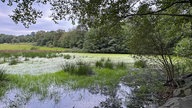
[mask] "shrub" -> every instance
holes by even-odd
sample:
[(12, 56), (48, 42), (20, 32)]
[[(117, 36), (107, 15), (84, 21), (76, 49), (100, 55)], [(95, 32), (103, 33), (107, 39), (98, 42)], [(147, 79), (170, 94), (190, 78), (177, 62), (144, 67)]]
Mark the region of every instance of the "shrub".
[(175, 72), (176, 75), (174, 76), (179, 77), (181, 76), (192, 72), (192, 60), (191, 59), (187, 59), (185, 60), (181, 61), (183, 62), (178, 62), (174, 64), (174, 68), (176, 73)]
[(145, 68), (147, 66), (146, 61), (142, 60), (139, 60), (134, 63), (134, 67), (139, 68)]
[(72, 57), (68, 54), (66, 54), (65, 56), (64, 54), (64, 59), (70, 59)]
[(67, 72), (71, 74), (78, 75), (92, 75), (93, 73), (93, 71), (90, 65), (84, 62), (80, 61), (76, 63), (67, 63), (62, 65), (62, 68), (64, 72)]
[(175, 54), (180, 56), (192, 58), (192, 39), (190, 38), (184, 38), (180, 41), (179, 41), (174, 49), (174, 52)]

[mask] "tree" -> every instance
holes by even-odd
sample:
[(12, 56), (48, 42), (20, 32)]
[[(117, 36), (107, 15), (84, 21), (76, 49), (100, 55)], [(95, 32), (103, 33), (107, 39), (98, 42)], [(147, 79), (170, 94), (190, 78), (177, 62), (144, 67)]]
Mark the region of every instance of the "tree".
[[(16, 5), (16, 7), (13, 11), (14, 14), (10, 16), (16, 23), (21, 22), (25, 27), (29, 27), (29, 25), (37, 23), (36, 22), (37, 18), (41, 18), (43, 14), (42, 11), (36, 9), (34, 5), (37, 4), (50, 4), (51, 6), (52, 14), (51, 16), (54, 22), (59, 21), (57, 20), (67, 19), (67, 18), (73, 22), (77, 19), (80, 23), (84, 23), (90, 26), (96, 25), (96, 26), (105, 24), (111, 22), (109, 23), (115, 24), (133, 16), (140, 16), (153, 15), (157, 16), (161, 15), (165, 16), (180, 17), (191, 18), (192, 16), (191, 11), (192, 5), (192, 1), (190, 0), (152, 0), (154, 1), (148, 0), (0, 0), (4, 3), (5, 3), (9, 6)], [(146, 7), (151, 9), (146, 11)]]
[(87, 29), (85, 25), (78, 25), (76, 29), (70, 30), (72, 31), (66, 32), (64, 33), (59, 40), (60, 46), (66, 48), (77, 48), (82, 49), (83, 47), (85, 33), (87, 32)]
[[(84, 47), (83, 47), (86, 51), (90, 52), (103, 53), (128, 53), (129, 49), (128, 48), (128, 39), (129, 37), (124, 33), (123, 28), (119, 27), (117, 28), (113, 28), (112, 31), (106, 30), (110, 27), (104, 26), (97, 28), (93, 28), (86, 33), (85, 38)], [(113, 32), (114, 31), (116, 32)]]

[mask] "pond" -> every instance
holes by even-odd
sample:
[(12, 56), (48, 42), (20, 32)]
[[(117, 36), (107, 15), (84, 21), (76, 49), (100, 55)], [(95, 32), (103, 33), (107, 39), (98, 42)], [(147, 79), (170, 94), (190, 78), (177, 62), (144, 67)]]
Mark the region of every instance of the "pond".
[[(15, 58), (20, 62), (14, 65), (9, 65), (9, 58), (7, 62), (0, 64), (0, 67), (4, 67), (10, 79), (10, 84), (8, 88), (2, 97), (0, 97), (0, 108), (94, 108), (108, 108), (106, 107), (120, 108), (118, 107), (126, 108), (128, 102), (127, 102), (131, 93), (131, 88), (121, 82), (121, 77), (127, 74), (127, 70), (117, 69), (102, 69), (94, 67), (96, 61), (103, 59), (110, 59), (114, 63), (123, 62), (127, 64), (135, 63), (131, 55), (121, 54), (118, 55), (114, 54), (85, 54), (67, 53), (63, 53), (61, 57), (59, 53), (59, 56), (51, 58), (37, 58), (39, 57), (25, 59), (27, 58), (22, 57)], [(92, 65), (95, 73), (92, 77), (70, 75), (61, 71), (61, 65), (68, 62), (72, 63), (82, 61), (87, 62)], [(67, 86), (66, 83), (71, 83), (77, 83), (78, 88), (70, 88), (70, 86)], [(70, 59), (66, 59), (62, 56), (69, 55), (72, 57)], [(107, 85), (112, 85), (116, 85), (111, 88)], [(89, 84), (97, 84), (95, 85), (89, 86)], [(82, 85), (84, 87), (78, 87)], [(40, 91), (40, 93), (37, 92)]]
[(98, 108), (102, 107), (105, 108), (107, 104), (108, 105), (116, 104), (117, 108), (121, 106), (122, 108), (126, 108), (127, 98), (127, 96), (131, 94), (131, 88), (130, 88), (122, 83), (119, 83), (119, 84), (116, 89), (114, 89), (112, 95), (109, 89), (105, 88), (94, 87), (87, 89), (82, 89), (72, 90), (68, 88), (61, 86), (51, 85), (48, 89), (48, 94), (45, 98), (41, 95), (28, 93), (30, 92), (23, 91), (20, 89), (12, 89), (6, 92), (4, 96), (2, 98), (0, 102), (0, 108)]

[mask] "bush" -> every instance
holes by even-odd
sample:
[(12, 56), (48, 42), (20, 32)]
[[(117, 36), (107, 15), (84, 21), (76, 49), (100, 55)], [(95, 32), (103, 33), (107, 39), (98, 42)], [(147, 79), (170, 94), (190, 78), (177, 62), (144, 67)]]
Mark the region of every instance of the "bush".
[(178, 62), (174, 64), (174, 68), (176, 73), (175, 72), (176, 75), (174, 76), (179, 77), (186, 74), (192, 73), (192, 60), (191, 59), (187, 59), (185, 60), (181, 61), (183, 62)]
[(134, 67), (139, 68), (145, 68), (147, 66), (146, 61), (142, 60), (139, 60), (134, 63)]
[(70, 59), (72, 57), (68, 54), (66, 54), (65, 56), (64, 54), (64, 59)]
[(80, 61), (76, 63), (67, 63), (62, 65), (62, 68), (64, 72), (67, 72), (71, 74), (78, 75), (92, 75), (93, 73), (93, 71), (89, 64), (88, 64), (84, 62)]
[(178, 42), (176, 47), (174, 49), (174, 53), (179, 56), (187, 57), (192, 58), (192, 39), (190, 38), (184, 38), (179, 42)]

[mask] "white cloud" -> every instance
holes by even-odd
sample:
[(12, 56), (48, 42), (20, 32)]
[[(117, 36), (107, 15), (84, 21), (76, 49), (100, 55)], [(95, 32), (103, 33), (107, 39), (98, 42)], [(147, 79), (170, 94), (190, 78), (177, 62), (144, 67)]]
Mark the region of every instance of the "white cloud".
[(42, 10), (43, 10), (44, 15), (43, 16), (41, 19), (38, 19), (36, 24), (30, 26), (30, 28), (25, 28), (21, 23), (17, 24), (16, 25), (8, 15), (12, 14), (13, 7), (6, 6), (6, 4), (2, 4), (1, 2), (0, 7), (0, 34), (3, 33), (3, 34), (20, 35), (30, 34), (31, 32), (35, 32), (41, 30), (48, 31), (62, 29), (67, 31), (68, 30), (75, 27), (75, 25), (72, 25), (70, 21), (63, 21), (65, 20), (59, 21), (59, 24), (55, 24), (51, 19), (49, 16), (51, 15), (51, 11), (48, 9), (51, 7), (47, 6), (43, 6), (39, 5), (38, 8)]

